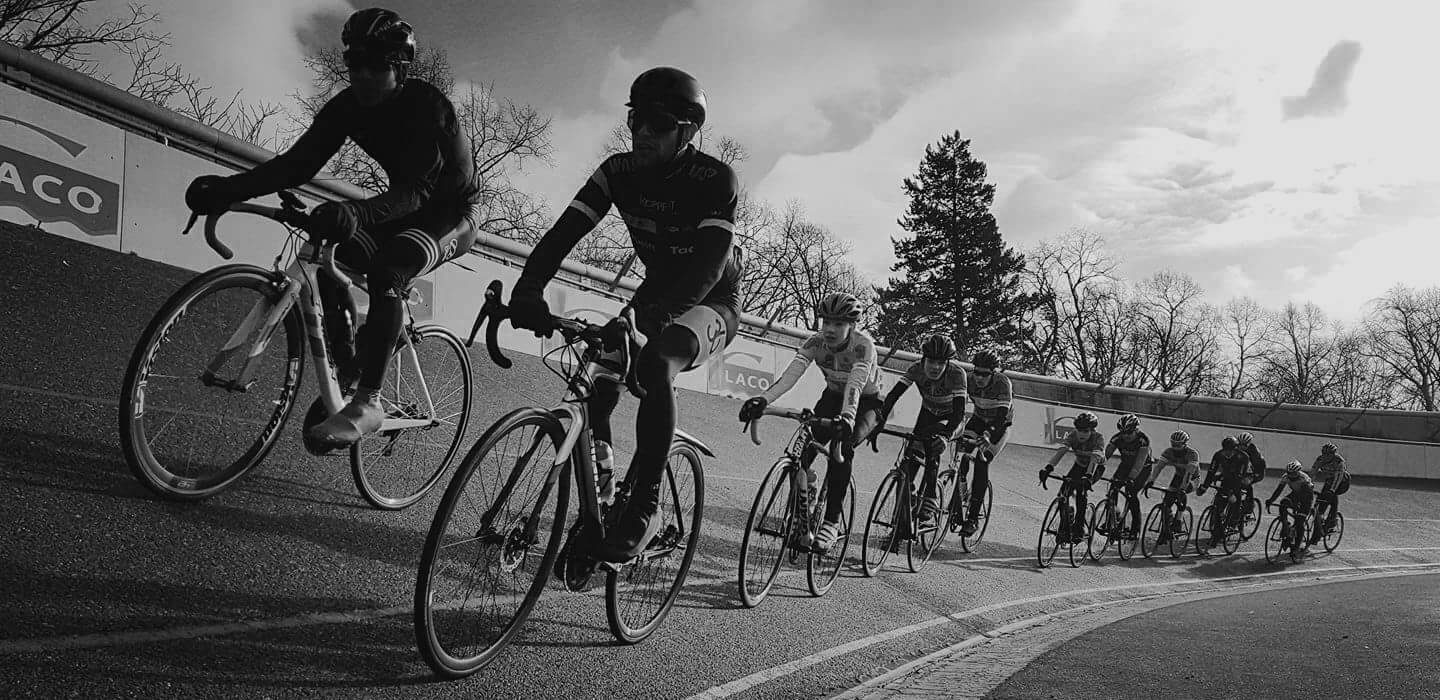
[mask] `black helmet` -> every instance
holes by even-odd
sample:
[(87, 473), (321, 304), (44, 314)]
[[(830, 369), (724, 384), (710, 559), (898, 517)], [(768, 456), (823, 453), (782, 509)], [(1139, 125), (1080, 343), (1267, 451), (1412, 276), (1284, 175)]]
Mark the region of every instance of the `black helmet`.
[(933, 334), (923, 344), (921, 353), (924, 358), (946, 360), (953, 358), (956, 353), (955, 345), (951, 339), (941, 334)]
[(656, 67), (641, 73), (632, 84), (627, 105), (632, 108), (653, 108), (692, 122), (698, 127), (704, 124), (707, 108), (706, 97), (697, 80), (688, 73), (673, 67)]
[(1238, 444), (1235, 438), (1227, 436), (1228, 437), (1223, 438), (1221, 446), (1223, 450), (1232, 450), (1237, 449)]
[(407, 64), (415, 60), (416, 44), (414, 31), (411, 25), (401, 20), (397, 13), (383, 8), (370, 8), (354, 12), (343, 26), (341, 39), (345, 47), (344, 57), (347, 61), (359, 58), (375, 58), (396, 64)]
[(974, 354), (972, 361), (973, 367), (993, 370), (997, 368), (998, 364), (998, 358), (994, 352), (987, 350), (982, 350)]

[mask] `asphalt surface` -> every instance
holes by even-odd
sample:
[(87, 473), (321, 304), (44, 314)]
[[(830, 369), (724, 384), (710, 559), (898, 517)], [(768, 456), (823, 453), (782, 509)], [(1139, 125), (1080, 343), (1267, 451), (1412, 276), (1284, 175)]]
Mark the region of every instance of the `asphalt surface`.
[[(372, 511), (356, 493), (345, 459), (311, 457), (300, 448), (295, 418), (267, 462), (231, 491), (196, 505), (159, 501), (134, 480), (119, 453), (115, 407), (125, 362), (150, 315), (191, 273), (7, 224), (0, 225), (0, 303), (5, 309), (5, 352), (0, 353), (0, 532), (0, 696), (270, 697), (279, 695), (429, 697), (459, 692), (487, 697), (820, 697), (831, 695), (977, 633), (1081, 600), (1259, 574), (1303, 575), (1323, 569), (1440, 564), (1440, 530), (1431, 493), (1388, 486), (1355, 487), (1344, 504), (1349, 527), (1340, 551), (1285, 568), (1265, 564), (1257, 538), (1235, 555), (1036, 569), (1033, 560), (1038, 520), (1051, 496), (1033, 481), (1045, 450), (1011, 446), (992, 470), (996, 486), (994, 519), (982, 550), (968, 556), (949, 548), (918, 575), (891, 569), (865, 580), (853, 561), (825, 599), (810, 598), (801, 572), (791, 568), (769, 599), (753, 610), (741, 608), (734, 579), (741, 531), (760, 476), (781, 450), (790, 428), (770, 423), (760, 448), (739, 433), (735, 401), (682, 391), (682, 423), (720, 455), (706, 463), (706, 509), (701, 548), (676, 609), (656, 636), (636, 646), (618, 646), (607, 632), (602, 595), (561, 593), (552, 585), (519, 638), (492, 667), (464, 681), (437, 682), (414, 648), (410, 609), (418, 558), (439, 493), (402, 512)], [(518, 405), (552, 404), (562, 392), (538, 361), (519, 358), (511, 371), (493, 367), (478, 348), (472, 352), (477, 390), (468, 446), (491, 421)], [(861, 515), (899, 446), (890, 441), (878, 456), (864, 451), (856, 470)], [(635, 402), (626, 400), (616, 414), (617, 449), (630, 454)], [(301, 406), (315, 394), (308, 378)]]

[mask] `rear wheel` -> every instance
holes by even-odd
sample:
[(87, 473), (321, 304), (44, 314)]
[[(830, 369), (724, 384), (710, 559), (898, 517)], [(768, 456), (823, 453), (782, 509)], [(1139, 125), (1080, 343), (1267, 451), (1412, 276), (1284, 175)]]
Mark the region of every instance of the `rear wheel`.
[[(1336, 510), (1334, 512), (1335, 524), (1333, 528), (1327, 528), (1324, 530), (1323, 543), (1324, 549), (1327, 553), (1332, 552), (1339, 546), (1344, 534), (1344, 519), (1343, 514)], [(1325, 524), (1320, 523), (1321, 527)]]
[(122, 452), (135, 478), (156, 494), (175, 500), (199, 500), (221, 492), (238, 481), (269, 454), (293, 408), (303, 374), (305, 330), (299, 311), (292, 305), (275, 326), (267, 331), (266, 322), (285, 301), (285, 277), (250, 265), (228, 265), (203, 273), (170, 296), (151, 320), (133, 350), (122, 384), (119, 405), (119, 428)]
[(378, 509), (399, 510), (418, 502), (440, 481), (459, 450), (467, 429), (472, 400), (471, 369), (468, 355), (460, 339), (443, 326), (421, 326), (393, 355), (387, 380), (379, 395), (386, 418), (426, 419), (428, 426), (380, 432), (353, 445), (350, 451), (352, 473), (358, 490), (369, 503)]
[[(838, 576), (842, 567), (853, 527), (854, 505), (854, 485), (852, 480), (848, 485), (844, 500), (841, 517), (844, 524), (843, 533), (829, 549), (822, 552), (813, 550), (807, 560), (807, 584), (812, 595), (818, 597), (826, 594)], [(812, 515), (811, 521), (815, 530), (823, 520), (828, 495), (828, 484), (822, 491)]]
[(554, 466), (565, 433), (558, 419), (542, 409), (522, 409), (507, 415), (490, 428), (462, 460), (437, 507), (422, 553), (414, 598), (414, 620), (417, 643), (424, 659), (437, 674), (449, 678), (465, 677), (487, 666), (516, 635), (539, 598), (560, 547), (569, 488), (568, 469)]
[(898, 528), (897, 517), (902, 488), (899, 487), (899, 473), (892, 470), (883, 477), (877, 489), (867, 520), (862, 547), (862, 566), (867, 577), (873, 577), (880, 571), (892, 550), (898, 543)]
[(743, 534), (739, 559), (739, 589), (742, 602), (746, 608), (755, 607), (766, 597), (779, 573), (784, 557), (786, 543), (790, 536), (793, 504), (789, 478), (791, 463), (782, 459), (771, 468), (759, 485)]
[(607, 578), (606, 592), (607, 616), (611, 632), (619, 641), (629, 644), (638, 643), (655, 632), (669, 613), (682, 587), (698, 547), (704, 502), (704, 477), (699, 453), (689, 444), (677, 442), (672, 444), (660, 489), (660, 502), (656, 517), (662, 518), (656, 534), (635, 562), (611, 570)]

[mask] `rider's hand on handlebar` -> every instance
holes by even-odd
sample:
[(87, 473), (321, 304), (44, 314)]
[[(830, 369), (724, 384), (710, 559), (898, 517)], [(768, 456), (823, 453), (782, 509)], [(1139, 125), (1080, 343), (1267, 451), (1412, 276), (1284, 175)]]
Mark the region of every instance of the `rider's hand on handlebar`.
[(842, 444), (848, 444), (854, 433), (854, 419), (842, 415), (833, 419), (836, 433), (834, 440)]
[(769, 402), (762, 396), (756, 396), (748, 399), (743, 403), (738, 415), (740, 422), (749, 422), (760, 418)]
[(548, 336), (552, 329), (552, 315), (540, 288), (525, 284), (523, 280), (514, 287), (509, 306), (509, 315), (512, 326), (518, 329), (526, 329), (534, 331), (537, 337), (544, 335)]
[(185, 200), (187, 207), (198, 214), (209, 215), (223, 213), (237, 200), (225, 177), (214, 175), (203, 175), (194, 179), (185, 191)]
[(1266, 508), (1267, 512), (1271, 512), (1273, 510), (1274, 502), (1271, 500), (1266, 500)]
[(353, 207), (350, 203), (327, 201), (316, 206), (311, 212), (308, 229), (318, 239), (340, 245), (349, 241), (358, 229), (358, 221)]
[(1049, 476), (1053, 471), (1053, 467), (1047, 466), (1039, 470), (1039, 480), (1043, 483)]

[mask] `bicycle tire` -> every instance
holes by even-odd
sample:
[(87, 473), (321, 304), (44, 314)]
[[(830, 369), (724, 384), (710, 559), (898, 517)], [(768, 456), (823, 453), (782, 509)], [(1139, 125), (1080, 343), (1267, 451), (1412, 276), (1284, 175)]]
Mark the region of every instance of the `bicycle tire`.
[[(1072, 531), (1072, 535), (1067, 552), (1068, 562), (1072, 568), (1079, 568), (1083, 563), (1087, 555), (1084, 549), (1077, 556), (1076, 547), (1082, 540), (1087, 542), (1088, 549), (1088, 533), (1084, 533), (1085, 523), (1083, 517), (1070, 512), (1071, 507), (1068, 502), (1062, 505), (1062, 510), (1069, 513), (1069, 517), (1062, 517), (1062, 523), (1069, 520), (1069, 526)], [(1076, 524), (1073, 519), (1077, 517), (1082, 517), (1079, 524), (1082, 531), (1081, 537), (1077, 539), (1073, 535), (1073, 529)], [(1090, 504), (1091, 509), (1095, 504)]]
[[(1208, 542), (1211, 535), (1211, 523), (1214, 509), (1213, 505), (1208, 505), (1202, 510), (1194, 536), (1192, 538), (1197, 555), (1205, 556), (1209, 556), (1209, 549)], [(1202, 541), (1207, 544), (1202, 548)]]
[[(877, 489), (867, 521), (862, 546), (862, 567), (867, 577), (873, 577), (880, 571), (891, 552), (895, 535), (895, 521), (898, 510), (897, 471), (891, 470), (882, 479)], [(897, 501), (892, 503), (892, 495)]]
[[(701, 457), (693, 446), (677, 440), (671, 445), (661, 484), (661, 500), (656, 516), (663, 518), (656, 534), (637, 562), (610, 570), (606, 580), (606, 603), (607, 619), (613, 636), (624, 644), (635, 644), (651, 636), (665, 620), (681, 590), (698, 547), (704, 506), (705, 485)], [(677, 458), (686, 464), (677, 466)]]
[(1186, 506), (1177, 511), (1177, 516), (1183, 524), (1178, 533), (1172, 531), (1172, 538), (1170, 544), (1170, 551), (1172, 558), (1178, 558), (1184, 554), (1188, 548), (1191, 541), (1194, 522), (1194, 513), (1190, 507)]
[[(790, 475), (791, 460), (781, 459), (770, 468), (760, 483), (748, 515), (739, 558), (737, 582), (742, 603), (746, 608), (753, 608), (763, 601), (774, 584), (781, 567), (790, 533), (794, 498)], [(777, 504), (781, 507), (778, 515), (771, 515)]]
[(1246, 515), (1251, 517), (1245, 521), (1242, 531), (1242, 541), (1250, 541), (1258, 530), (1260, 521), (1263, 519), (1264, 511), (1263, 507), (1259, 499), (1253, 496), (1248, 499), (1249, 507)]
[(1290, 548), (1290, 557), (1293, 563), (1300, 563), (1305, 557), (1308, 551), (1309, 523), (1310, 517), (1294, 517), (1292, 527), (1292, 542)]
[(935, 515), (935, 527), (921, 543), (925, 562), (930, 560), (943, 543), (956, 520), (953, 515), (963, 516), (963, 512), (954, 510), (963, 506), (955, 503), (957, 497), (958, 485), (956, 481), (957, 471), (950, 469), (946, 469), (937, 474), (935, 487), (938, 500), (938, 509)]
[[(1090, 530), (1086, 539), (1086, 555), (1090, 560), (1098, 563), (1102, 560), (1105, 552), (1113, 540), (1111, 535), (1115, 526), (1115, 520), (1114, 509), (1108, 500), (1103, 500), (1099, 503), (1089, 505), (1090, 515), (1088, 519)], [(1097, 537), (1100, 541), (1098, 548), (1096, 544)]]
[(977, 517), (977, 528), (974, 535), (967, 537), (962, 535), (960, 539), (962, 550), (967, 553), (973, 553), (982, 541), (987, 531), (993, 507), (993, 483), (987, 479), (983, 510)]
[(1059, 550), (1063, 526), (1061, 510), (1061, 504), (1058, 499), (1052, 501), (1041, 521), (1041, 527), (1036, 548), (1037, 563), (1042, 570), (1050, 566)]
[[(812, 596), (820, 597), (826, 594), (838, 577), (843, 564), (853, 526), (854, 508), (854, 484), (852, 479), (847, 485), (847, 491), (842, 509), (845, 525), (843, 534), (829, 550), (823, 551), (812, 550), (807, 559), (807, 586)], [(821, 495), (817, 500), (816, 508), (812, 516), (812, 523), (818, 523), (822, 520), (828, 487), (822, 487)]]
[[(569, 462), (554, 464), (566, 434), (557, 417), (541, 408), (522, 408), (507, 414), (490, 427), (464, 457), (445, 490), (428, 531), (417, 574), (413, 614), (417, 645), (424, 660), (440, 676), (453, 679), (471, 675), (491, 663), (518, 633), (543, 591), (564, 535), (570, 478)], [(463, 593), (457, 605), (441, 598), (447, 573), (446, 558), (453, 552), (459, 565), (483, 562), (483, 572), (460, 573), (451, 590)], [(466, 615), (466, 604), (486, 585), (500, 590), (483, 592), (497, 602), (520, 600), (514, 607), (487, 617), (484, 604), (475, 613)], [(479, 640), (452, 645), (447, 633), (452, 627), (485, 635)], [(549, 535), (537, 557), (540, 536), (548, 527)], [(486, 468), (486, 462), (499, 451), (496, 468)], [(489, 481), (493, 488), (482, 483), (472, 492), (466, 488), (476, 481)], [(513, 585), (503, 586), (502, 577)]]
[[(229, 304), (223, 309), (235, 317), (233, 308), (243, 308), (246, 314), (266, 312), (282, 300), (283, 290), (275, 284), (275, 273), (247, 264), (217, 267), (189, 281), (166, 300), (143, 331), (129, 359), (121, 389), (118, 411), (122, 454), (136, 479), (155, 494), (172, 500), (193, 501), (208, 498), (232, 486), (263, 461), (275, 445), (293, 409), (303, 379), (305, 330), (299, 310), (292, 306), (273, 332), (285, 334), (284, 343), (276, 343), (273, 334), (265, 343), (260, 376), (272, 379), (280, 369), (278, 393), (251, 392), (259, 378), (239, 390), (204, 385), (200, 378), (219, 346), (239, 328), (243, 318), (188, 326), (196, 330), (174, 333), (181, 319), (197, 320), (202, 301), (228, 290), (249, 290), (255, 297), (239, 306)], [(201, 349), (205, 358), (170, 370), (168, 354), (157, 364), (166, 345), (178, 351)], [(190, 436), (186, 446), (152, 445), (151, 440), (159, 440), (181, 415), (190, 418), (174, 437)], [(204, 450), (216, 468), (204, 475), (187, 472), (206, 467), (193, 460), (198, 450)], [(220, 414), (236, 404), (251, 404), (243, 413), (256, 416), (254, 421)], [(245, 361), (246, 352), (238, 352), (217, 371), (232, 370)], [(211, 422), (194, 418), (215, 418), (216, 434), (199, 436), (200, 429)], [(152, 429), (147, 418), (171, 413), (169, 421)], [(253, 334), (241, 342), (253, 347), (259, 338)], [(214, 457), (222, 449), (238, 455)], [(165, 406), (173, 395), (178, 406)], [(234, 437), (218, 434), (233, 429)], [(194, 396), (179, 392), (189, 388)], [(167, 380), (155, 386), (157, 377)], [(276, 357), (283, 347), (284, 359)]]
[(1337, 510), (1333, 511), (1336, 522), (1334, 529), (1327, 529), (1322, 539), (1324, 550), (1328, 553), (1333, 552), (1339, 545), (1343, 538), (1345, 526), (1343, 514)]
[[(470, 358), (462, 342), (454, 333), (439, 325), (425, 325), (415, 329), (415, 341), (403, 343), (393, 356), (390, 371), (379, 397), (387, 418), (422, 418), (429, 409), (424, 395), (429, 394), (435, 410), (429, 427), (391, 431), (366, 438), (351, 446), (350, 457), (354, 482), (362, 497), (377, 510), (400, 510), (415, 504), (440, 482), (459, 451), (467, 430), (473, 396)], [(413, 366), (405, 367), (407, 357)]]
[(1283, 552), (1287, 544), (1282, 536), (1283, 524), (1283, 519), (1278, 517), (1273, 519), (1267, 531), (1264, 547), (1264, 553), (1267, 563), (1274, 565)]
[[(1159, 538), (1169, 532), (1171, 523), (1167, 522), (1167, 509), (1163, 503), (1156, 503), (1150, 510), (1146, 517), (1145, 524), (1140, 537), (1140, 549), (1143, 558), (1150, 559), (1157, 552), (1160, 545)], [(1169, 533), (1172, 540), (1174, 533)]]
[(1137, 540), (1139, 536), (1140, 523), (1131, 520), (1131, 513), (1127, 502), (1121, 509), (1121, 513), (1117, 517), (1119, 531), (1113, 539), (1117, 555), (1121, 561), (1127, 561), (1132, 557), (1137, 546)]

